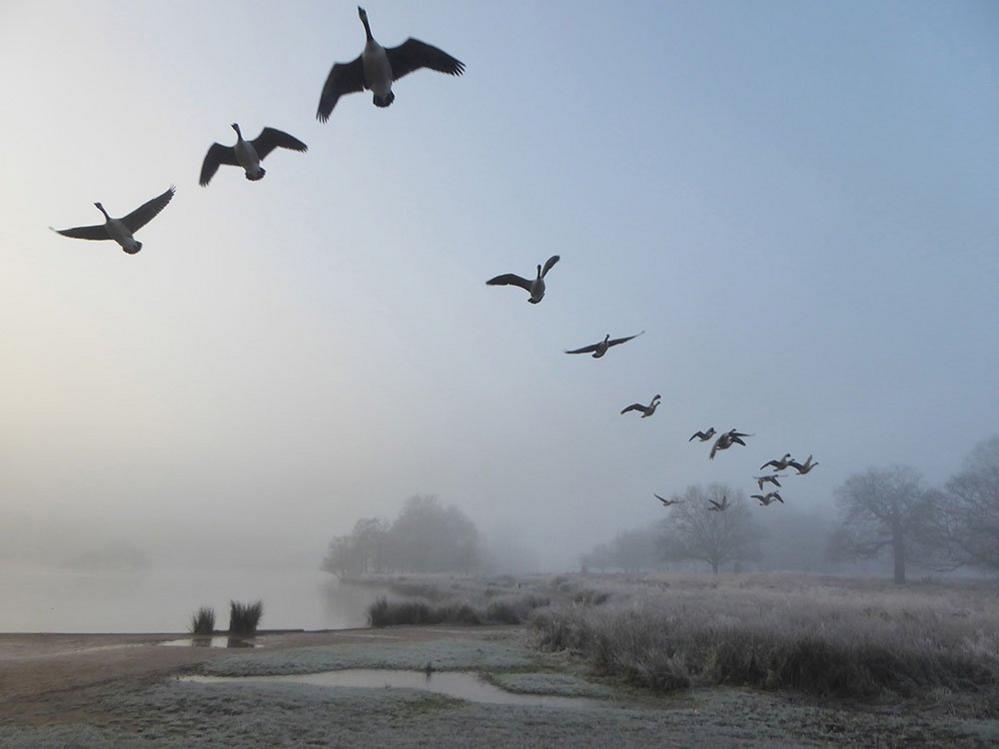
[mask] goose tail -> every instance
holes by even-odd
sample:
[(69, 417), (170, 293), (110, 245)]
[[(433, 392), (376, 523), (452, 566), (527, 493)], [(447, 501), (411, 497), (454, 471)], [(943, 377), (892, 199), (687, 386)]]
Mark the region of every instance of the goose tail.
[(380, 108), (385, 108), (391, 105), (395, 98), (394, 92), (390, 92), (384, 96), (380, 96), (377, 94), (373, 94), (373, 101), (374, 105)]

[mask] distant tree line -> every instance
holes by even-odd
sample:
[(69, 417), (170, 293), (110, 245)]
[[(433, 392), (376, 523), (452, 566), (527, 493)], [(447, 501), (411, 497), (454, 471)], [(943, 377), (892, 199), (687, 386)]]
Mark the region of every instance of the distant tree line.
[(434, 496), (415, 496), (408, 499), (394, 521), (375, 518), (362, 518), (357, 521), (351, 534), (335, 537), (330, 544), (321, 568), (342, 578), (374, 573), (433, 572), (472, 572), (480, 566), (481, 548), (479, 534), (473, 522), (455, 506), (443, 506)]
[[(832, 562), (882, 559), (890, 562), (895, 583), (904, 584), (911, 565), (939, 572), (965, 567), (999, 573), (999, 434), (982, 442), (968, 455), (961, 469), (940, 488), (929, 487), (915, 469), (905, 466), (870, 468), (847, 479), (836, 491), (838, 521), (833, 527), (817, 515), (810, 517), (783, 505), (768, 511), (765, 528), (750, 510), (744, 494), (722, 485), (688, 487), (684, 493), (671, 497), (678, 502), (670, 508), (668, 517), (649, 528), (622, 533), (609, 543), (599, 545), (581, 558), (583, 569), (637, 571), (660, 568), (671, 562), (703, 562), (716, 573), (723, 567), (752, 563), (762, 568), (820, 570)], [(708, 499), (719, 500), (728, 497), (728, 508), (721, 512), (708, 510)]]

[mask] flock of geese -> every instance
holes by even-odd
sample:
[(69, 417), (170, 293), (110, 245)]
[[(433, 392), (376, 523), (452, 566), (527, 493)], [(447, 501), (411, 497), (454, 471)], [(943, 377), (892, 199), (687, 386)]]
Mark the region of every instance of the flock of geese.
[[(411, 72), (424, 68), (454, 76), (463, 75), (464, 63), (435, 47), (411, 37), (397, 47), (384, 48), (373, 38), (366, 10), (357, 8), (367, 38), (363, 50), (352, 62), (333, 64), (322, 89), (315, 118), (325, 124), (341, 96), (366, 90), (372, 91), (374, 105), (383, 109), (394, 102), (393, 83)], [(308, 151), (306, 144), (284, 131), (265, 126), (254, 140), (245, 140), (238, 124), (232, 123), (237, 141), (232, 145), (212, 144), (204, 158), (199, 178), (201, 187), (207, 187), (222, 165), (240, 167), (248, 181), (259, 181), (267, 173), (260, 163), (277, 148), (300, 152)], [(112, 218), (100, 202), (94, 204), (104, 217), (104, 223), (52, 231), (67, 237), (88, 240), (114, 240), (126, 254), (137, 254), (144, 245), (133, 236), (160, 213), (172, 200), (176, 187), (171, 187), (121, 218)], [(540, 304), (546, 293), (546, 276), (559, 261), (561, 256), (555, 255), (537, 266), (533, 279), (510, 273), (496, 276), (485, 283), (491, 286), (516, 286), (526, 291), (531, 304)], [(810, 454), (804, 463), (795, 462), (789, 453), (763, 464), (760, 469), (772, 468), (774, 473), (753, 477), (762, 493), (766, 483), (781, 489), (782, 471), (792, 467), (800, 476), (809, 473), (817, 464)], [(589, 354), (596, 359), (602, 358), (613, 347), (629, 342), (646, 331), (612, 340), (608, 333), (603, 340), (564, 352), (568, 354)], [(745, 439), (754, 435), (733, 429), (716, 436), (708, 458), (735, 445), (746, 446)], [(624, 408), (620, 413), (639, 412), (643, 419), (654, 415), (661, 401), (661, 394), (656, 394), (647, 405), (636, 402)], [(751, 495), (763, 506), (784, 502), (779, 491)], [(708, 511), (725, 512), (731, 505), (726, 495), (720, 501), (708, 500)], [(705, 431), (697, 431), (687, 441), (709, 442), (717, 433), (712, 427)], [(668, 508), (684, 500), (667, 499), (655, 494), (656, 499)]]
[[(362, 53), (350, 63), (337, 63), (332, 66), (322, 90), (316, 116), (320, 122), (327, 122), (340, 96), (371, 89), (375, 106), (387, 107), (394, 101), (393, 82), (422, 67), (459, 77), (464, 71), (464, 64), (441, 50), (411, 37), (397, 47), (384, 48), (373, 38), (366, 11), (358, 6), (358, 12), (366, 34), (366, 41)], [(277, 148), (303, 152), (307, 150), (306, 144), (286, 132), (266, 126), (254, 140), (245, 140), (237, 123), (230, 126), (236, 133), (236, 142), (232, 147), (213, 142), (204, 159), (199, 180), (201, 186), (207, 186), (221, 165), (237, 166), (243, 169), (247, 180), (256, 181), (263, 178), (266, 172), (260, 162)], [(133, 236), (165, 208), (173, 198), (176, 187), (172, 187), (120, 219), (112, 218), (98, 201), (95, 205), (106, 219), (103, 224), (52, 230), (66, 237), (89, 240), (113, 240), (128, 254), (137, 254), (143, 245)], [(544, 292), (542, 282), (536, 304)]]

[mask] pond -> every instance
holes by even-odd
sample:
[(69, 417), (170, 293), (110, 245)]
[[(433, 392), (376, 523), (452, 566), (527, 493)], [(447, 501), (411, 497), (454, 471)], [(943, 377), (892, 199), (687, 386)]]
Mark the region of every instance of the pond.
[(368, 669), (348, 669), (307, 674), (237, 677), (191, 675), (180, 677), (182, 681), (211, 684), (232, 683), (288, 683), (330, 687), (400, 688), (431, 692), (473, 702), (496, 704), (542, 706), (579, 709), (587, 709), (607, 704), (594, 699), (518, 693), (509, 692), (490, 683), (474, 672), (433, 672), (429, 674), (420, 671)]
[(214, 606), (217, 629), (227, 629), (229, 600), (264, 602), (261, 629), (340, 629), (367, 626), (367, 608), (384, 591), (375, 587), (340, 584), (333, 575), (308, 568), (259, 569), (249, 568), (226, 569), (154, 568), (133, 572), (90, 572), (53, 568), (0, 566), (0, 632), (109, 633), (164, 633), (188, 631), (191, 616), (199, 606)]

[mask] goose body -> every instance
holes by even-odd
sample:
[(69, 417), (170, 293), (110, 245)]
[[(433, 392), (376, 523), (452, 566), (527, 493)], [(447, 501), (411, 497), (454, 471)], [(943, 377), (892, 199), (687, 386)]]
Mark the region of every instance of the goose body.
[(693, 434), (688, 440), (688, 442), (692, 441), (696, 438), (700, 441), (704, 442), (710, 440), (714, 436), (716, 432), (714, 427), (710, 427), (707, 431), (698, 431)]
[(391, 105), (395, 98), (392, 88), (395, 81), (420, 68), (427, 68), (453, 76), (462, 76), (465, 67), (463, 63), (440, 49), (411, 37), (397, 47), (387, 48), (380, 45), (373, 37), (366, 11), (358, 6), (358, 14), (365, 29), (366, 41), (361, 55), (349, 63), (337, 63), (332, 66), (323, 88), (317, 112), (317, 120), (327, 122), (340, 96), (365, 90), (372, 90), (374, 106), (385, 108)]
[(652, 416), (655, 412), (660, 402), (661, 398), (661, 394), (656, 394), (652, 399), (648, 406), (638, 403), (634, 403), (628, 406), (621, 411), (622, 415), (631, 411), (638, 411), (642, 413), (642, 419)]
[(770, 483), (775, 485), (778, 487), (782, 487), (779, 481), (780, 475), (776, 473), (772, 475), (760, 476), (754, 478), (758, 485), (759, 490), (762, 491), (765, 483)]
[(716, 440), (709, 455), (709, 459), (713, 459), (717, 452), (728, 449), (734, 444), (745, 446), (746, 443), (741, 439), (752, 435), (746, 433), (742, 433), (735, 429), (733, 429), (720, 435)]
[(803, 475), (808, 473), (820, 463), (816, 462), (812, 463), (812, 455), (810, 454), (803, 465), (793, 460), (789, 461), (789, 465), (797, 471), (798, 475)]
[(99, 241), (104, 240), (113, 240), (128, 254), (136, 254), (142, 249), (142, 242), (135, 239), (134, 234), (156, 216), (172, 199), (176, 189), (171, 186), (167, 191), (145, 203), (122, 218), (112, 218), (100, 202), (93, 203), (106, 219), (103, 224), (59, 230), (52, 228), (56, 233), (73, 238)]
[(582, 347), (578, 349), (565, 351), (566, 354), (581, 354), (588, 353), (592, 354), (592, 358), (598, 359), (603, 357), (610, 348), (627, 342), (643, 334), (644, 330), (639, 333), (631, 336), (615, 339), (610, 339), (610, 334), (607, 334), (603, 340), (597, 343)]
[(654, 494), (654, 497), (659, 500), (664, 507), (670, 507), (674, 505), (679, 504), (683, 502), (683, 500), (677, 499), (667, 499), (657, 494)]
[(721, 502), (711, 499), (708, 500), (709, 504), (708, 511), (725, 511), (729, 506), (727, 495), (723, 495)]
[(542, 300), (546, 292), (545, 275), (560, 260), (560, 256), (556, 255), (549, 258), (544, 265), (538, 265), (536, 276), (532, 281), (514, 274), (505, 274), (497, 276), (487, 281), (486, 284), (495, 286), (502, 285), (514, 285), (526, 290), (529, 294), (528, 303), (537, 304)]
[(301, 141), (285, 132), (266, 126), (257, 138), (252, 140), (244, 139), (238, 124), (234, 122), (231, 126), (236, 133), (238, 141), (232, 146), (227, 146), (217, 143), (212, 144), (203, 161), (199, 182), (200, 186), (207, 186), (222, 164), (242, 167), (247, 180), (254, 181), (262, 179), (266, 171), (259, 163), (278, 147), (301, 152), (307, 151), (307, 146)]
[(752, 498), (757, 499), (761, 506), (768, 506), (775, 502), (780, 502), (782, 505), (784, 502), (780, 494), (776, 492), (770, 492), (765, 495), (752, 495)]
[(773, 459), (760, 466), (760, 471), (768, 467), (772, 467), (776, 471), (785, 470), (791, 463), (791, 453), (786, 453), (781, 459)]

